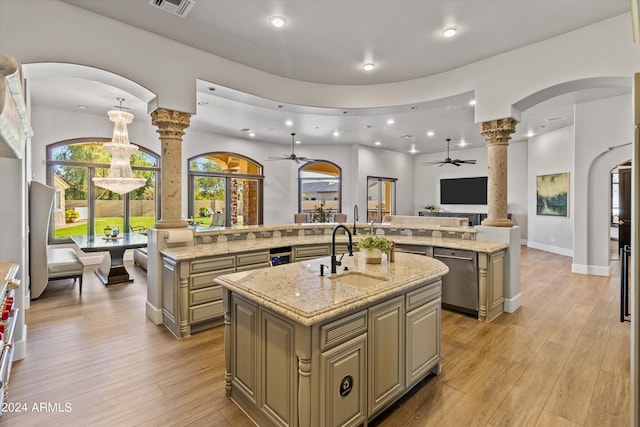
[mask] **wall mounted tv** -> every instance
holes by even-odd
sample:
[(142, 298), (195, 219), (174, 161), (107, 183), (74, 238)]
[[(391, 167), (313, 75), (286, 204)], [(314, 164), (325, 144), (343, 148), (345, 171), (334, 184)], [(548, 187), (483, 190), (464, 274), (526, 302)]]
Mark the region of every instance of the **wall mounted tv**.
[(472, 177), (468, 178), (440, 179), (440, 204), (444, 205), (449, 204), (480, 205), (487, 205), (487, 177)]

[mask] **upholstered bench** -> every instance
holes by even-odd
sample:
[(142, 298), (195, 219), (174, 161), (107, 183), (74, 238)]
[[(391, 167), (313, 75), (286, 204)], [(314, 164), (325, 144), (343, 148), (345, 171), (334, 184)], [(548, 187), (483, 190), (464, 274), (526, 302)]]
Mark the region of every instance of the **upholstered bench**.
[(139, 248), (134, 250), (133, 255), (134, 263), (142, 268), (146, 271), (147, 269), (147, 249), (146, 247), (144, 248)]
[(48, 280), (73, 279), (75, 284), (76, 279), (79, 279), (79, 293), (82, 293), (83, 275), (84, 265), (75, 251), (71, 248), (47, 248), (48, 276)]

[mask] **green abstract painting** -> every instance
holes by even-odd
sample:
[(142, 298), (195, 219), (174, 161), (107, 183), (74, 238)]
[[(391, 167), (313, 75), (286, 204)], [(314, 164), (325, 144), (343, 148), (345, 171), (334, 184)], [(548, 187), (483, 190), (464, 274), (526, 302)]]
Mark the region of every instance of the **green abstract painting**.
[(563, 216), (567, 218), (568, 214), (569, 172), (556, 174), (542, 175), (536, 177), (536, 211), (537, 215)]

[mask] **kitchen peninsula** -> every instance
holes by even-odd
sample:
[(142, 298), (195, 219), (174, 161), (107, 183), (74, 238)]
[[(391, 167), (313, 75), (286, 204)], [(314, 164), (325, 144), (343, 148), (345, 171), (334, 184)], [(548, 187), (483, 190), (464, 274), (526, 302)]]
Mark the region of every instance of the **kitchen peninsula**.
[(363, 252), (344, 257), (338, 273), (327, 276), (320, 276), (321, 266), (330, 262), (327, 257), (280, 266), (219, 276), (215, 281), (223, 287), (226, 368), (225, 379), (227, 394), (259, 425), (323, 426), (358, 425), (380, 413), (431, 372), (438, 374), (440, 370), (441, 277), (449, 271), (446, 265), (437, 260), (413, 254), (397, 253), (394, 262), (384, 261), (380, 264), (366, 264)]
[[(312, 223), (256, 226), (212, 230), (208, 229), (196, 229), (192, 241), (178, 246), (166, 247), (158, 251), (161, 269), (162, 322), (178, 338), (185, 338), (200, 330), (221, 325), (223, 321), (222, 289), (215, 281), (216, 277), (225, 274), (256, 269), (269, 266), (275, 255), (279, 256), (286, 253), (290, 262), (306, 261), (331, 255), (331, 234), (336, 224)], [(396, 243), (396, 252), (410, 252), (424, 255), (415, 262), (423, 263), (432, 257), (434, 248), (462, 249), (477, 254), (477, 282), (479, 299), (478, 306), (478, 320), (490, 321), (503, 312), (504, 298), (504, 258), (507, 244), (476, 240), (476, 230), (471, 227), (420, 226), (408, 224), (398, 225), (381, 223), (373, 226), (366, 224), (357, 224), (357, 232), (353, 237), (355, 243), (368, 232), (384, 235)], [(346, 252), (346, 235), (340, 235), (337, 242), (336, 253)]]

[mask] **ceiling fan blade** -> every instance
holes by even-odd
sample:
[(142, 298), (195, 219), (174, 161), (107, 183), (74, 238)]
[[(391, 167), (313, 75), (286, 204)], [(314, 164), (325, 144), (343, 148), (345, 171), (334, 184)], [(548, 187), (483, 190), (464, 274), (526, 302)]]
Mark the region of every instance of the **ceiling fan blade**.
[(286, 157), (267, 157), (266, 161), (286, 160), (289, 158), (288, 156)]

